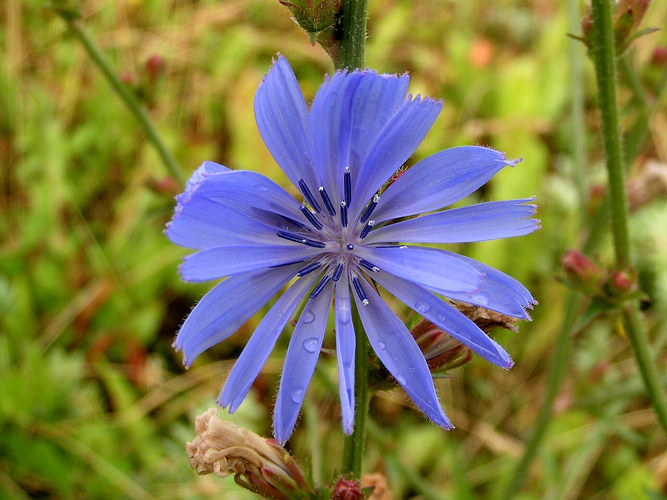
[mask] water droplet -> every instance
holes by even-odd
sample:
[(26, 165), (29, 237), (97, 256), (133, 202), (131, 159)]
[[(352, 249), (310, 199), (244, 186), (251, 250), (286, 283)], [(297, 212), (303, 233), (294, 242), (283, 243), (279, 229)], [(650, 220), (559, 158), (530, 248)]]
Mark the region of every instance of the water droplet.
[(414, 308), (415, 306), (415, 309), (418, 313), (423, 314), (429, 311), (430, 309), (430, 305), (419, 302), (416, 302)]
[(437, 321), (440, 322), (445, 322), (447, 318), (446, 315), (442, 314), (438, 314), (436, 317)]
[(303, 313), (302, 319), (303, 323), (307, 324), (312, 322), (315, 318), (315, 316), (311, 310), (308, 310)]
[(314, 353), (317, 350), (319, 342), (317, 337), (312, 337), (305, 340), (304, 339), (303, 345), (304, 349), (310, 353)]
[(383, 342), (379, 342), (378, 344), (378, 348), (381, 349), (386, 349), (386, 344)]
[(254, 187), (259, 191), (266, 192), (270, 191), (268, 187), (264, 185), (259, 184)]
[(476, 294), (475, 294), (471, 297), (471, 301), (476, 303), (479, 305), (484, 305), (488, 304), (490, 300), (489, 295), (485, 292), (480, 292)]
[(303, 398), (304, 390), (303, 388), (296, 388), (292, 390), (290, 394), (290, 398), (293, 402), (298, 404), (302, 402)]
[(343, 313), (339, 318), (339, 322), (344, 325), (346, 325), (350, 323), (350, 315), (345, 313)]
[(399, 374), (397, 374), (395, 378), (399, 384), (403, 385), (406, 383), (406, 379), (403, 375)]

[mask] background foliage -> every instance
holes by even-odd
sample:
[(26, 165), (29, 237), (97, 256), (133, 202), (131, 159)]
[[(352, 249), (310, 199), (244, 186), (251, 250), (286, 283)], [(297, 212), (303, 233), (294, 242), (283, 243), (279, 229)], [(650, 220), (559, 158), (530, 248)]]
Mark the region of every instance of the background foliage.
[[(194, 436), (193, 417), (213, 404), (228, 372), (257, 321), (250, 321), (228, 341), (207, 352), (186, 372), (170, 345), (181, 321), (208, 286), (181, 283), (176, 268), (183, 253), (161, 234), (181, 187), (171, 179), (139, 128), (62, 21), (39, 0), (4, 0), (0, 6), (0, 481), (0, 498), (249, 498), (230, 480), (195, 476), (182, 446)], [(571, 85), (567, 4), (546, 0), (461, 1), (455, 0), (371, 0), (367, 64), (383, 72), (411, 72), (411, 92), (444, 98), (443, 112), (411, 163), (448, 146), (488, 144), (524, 161), (500, 174), (476, 197), (486, 200), (537, 196), (543, 229), (520, 239), (467, 245), (460, 250), (521, 279), (540, 301), (532, 323), (523, 323), (518, 334), (499, 330), (495, 335), (517, 363), (509, 373), (478, 359), (437, 382), (440, 398), (458, 430), (447, 433), (423, 420), (398, 390), (379, 393), (372, 402), (373, 425), (365, 469), (385, 473), (396, 498), (491, 498), (517, 460), (538, 409), (562, 311), (565, 287), (559, 280), (561, 254), (607, 223), (605, 215), (591, 220), (590, 213), (600, 204), (604, 171), (592, 90), (592, 68), (586, 60), (583, 79)], [(256, 131), (252, 110), (253, 94), (278, 50), (289, 58), (309, 100), (332, 65), (324, 51), (309, 44), (284, 7), (274, 0), (87, 0), (80, 3), (84, 25), (147, 107), (186, 174), (205, 160), (260, 172), (287, 186)], [(667, 483), (666, 441), (645, 398), (628, 343), (613, 316), (577, 333), (550, 431), (519, 498), (657, 499)], [(623, 73), (621, 83), (624, 124), (633, 153), (629, 182), (638, 182), (667, 161), (667, 100), (663, 91), (667, 64), (653, 49), (667, 46), (665, 31), (639, 39), (626, 57), (637, 70)], [(633, 211), (632, 228), (642, 286), (648, 295), (644, 309), (655, 357), (665, 362), (667, 285), (667, 202), (662, 195)], [(328, 480), (340, 457), (341, 431), (337, 396), (326, 380), (335, 380), (335, 357), (323, 354), (291, 447), (299, 461), (310, 465), (314, 478)], [(255, 388), (232, 420), (268, 437), (272, 402), (288, 335), (284, 335)], [(570, 103), (575, 89), (584, 90), (587, 130), (572, 128)], [(653, 2), (643, 26), (665, 27), (667, 3)], [(583, 135), (587, 149), (583, 175), (577, 176), (572, 142)], [(611, 248), (605, 232), (592, 252), (603, 262), (611, 263)]]

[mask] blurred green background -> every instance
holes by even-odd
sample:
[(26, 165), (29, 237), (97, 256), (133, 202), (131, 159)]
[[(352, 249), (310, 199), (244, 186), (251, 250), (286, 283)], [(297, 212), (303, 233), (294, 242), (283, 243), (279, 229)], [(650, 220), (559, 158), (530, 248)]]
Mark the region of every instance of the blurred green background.
[[(182, 320), (211, 284), (184, 284), (176, 268), (185, 251), (169, 243), (162, 232), (181, 187), (169, 175), (143, 133), (62, 20), (40, 0), (2, 0), (0, 8), (0, 498), (127, 498), (140, 499), (253, 498), (228, 479), (198, 476), (190, 469), (183, 444), (194, 437), (193, 417), (213, 405), (227, 374), (258, 320), (250, 321), (229, 340), (207, 352), (186, 372), (170, 345)], [(437, 382), (442, 404), (458, 429), (448, 433), (425, 421), (400, 390), (381, 392), (370, 404), (378, 428), (369, 441), (365, 470), (385, 473), (395, 498), (490, 499), (519, 459), (544, 393), (546, 374), (563, 312), (564, 285), (559, 281), (561, 256), (567, 248), (580, 246), (587, 232), (604, 229), (592, 253), (608, 264), (612, 261), (605, 216), (590, 219), (605, 180), (595, 103), (592, 67), (584, 58), (582, 79), (571, 85), (571, 43), (585, 59), (585, 47), (569, 38), (567, 3), (553, 0), (371, 0), (366, 64), (382, 72), (411, 72), (411, 92), (445, 99), (443, 112), (411, 163), (448, 146), (486, 144), (524, 162), (502, 172), (472, 200), (537, 196), (543, 229), (525, 238), (461, 246), (460, 251), (521, 279), (539, 300), (532, 323), (521, 323), (519, 334), (499, 330), (495, 335), (517, 362), (508, 373), (479, 358)], [(84, 25), (130, 88), (140, 97), (187, 175), (204, 160), (261, 172), (287, 187), (286, 180), (267, 152), (256, 129), (252, 110), (254, 93), (277, 51), (288, 57), (309, 101), (332, 66), (323, 49), (311, 45), (277, 0), (87, 0), (79, 3)], [(667, 485), (667, 442), (644, 395), (631, 350), (616, 320), (609, 316), (576, 335), (550, 430), (518, 499), (657, 499)], [(632, 132), (631, 182), (643, 183), (649, 172), (665, 174), (667, 155), (667, 100), (664, 93), (667, 35), (664, 30), (638, 40), (626, 57), (632, 70), (620, 76), (623, 128)], [(643, 306), (654, 353), (665, 367), (667, 283), (667, 203), (663, 193), (632, 212), (632, 228), (642, 286), (650, 297)], [(315, 376), (290, 447), (300, 464), (309, 464), (314, 478), (328, 481), (339, 462), (342, 434), (337, 393)], [(287, 331), (249, 397), (235, 415), (219, 414), (266, 436), (271, 436), (271, 409), (288, 337)], [(571, 123), (572, 92), (584, 92), (586, 130), (577, 130)], [(667, 2), (653, 2), (642, 27), (665, 27)], [(586, 141), (584, 168), (578, 175), (572, 147), (577, 137)], [(335, 357), (324, 354), (318, 368), (335, 380)], [(420, 475), (431, 486), (430, 494), (414, 479)]]

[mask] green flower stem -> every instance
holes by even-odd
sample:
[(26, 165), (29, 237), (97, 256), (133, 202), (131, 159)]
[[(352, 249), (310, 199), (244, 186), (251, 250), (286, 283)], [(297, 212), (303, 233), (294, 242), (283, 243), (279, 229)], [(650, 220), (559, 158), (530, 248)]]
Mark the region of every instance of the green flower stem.
[[(369, 360), (369, 348), (367, 339), (356, 308), (353, 317), (356, 339), (355, 364), (355, 424), (353, 434), (345, 438), (342, 472), (352, 474), (355, 478), (360, 479), (366, 438), (366, 424), (369, 400), (368, 374)], [(335, 69), (355, 69), (364, 67), (364, 57), (368, 8), (368, 0), (343, 0), (342, 6), (343, 20), (343, 36), (339, 53), (340, 57), (333, 59)]]
[(505, 488), (502, 489), (502, 495), (496, 498), (505, 500), (515, 497), (519, 493), (530, 465), (542, 443), (552, 417), (552, 407), (559, 390), (567, 368), (571, 339), (571, 333), (578, 315), (578, 307), (581, 301), (579, 294), (572, 290), (568, 290), (564, 306), (565, 314), (556, 340), (555, 349), (549, 370), (546, 393), (528, 441), (525, 446), (523, 455), (516, 466), (510, 479)]
[[(612, 229), (616, 258), (616, 264), (619, 269), (631, 268), (632, 264), (628, 225), (628, 213), (624, 173), (624, 159), (620, 135), (616, 89), (616, 63), (611, 0), (592, 0), (593, 26), (593, 45), (591, 53), (595, 67), (602, 124), (603, 141), (606, 155), (612, 217)], [(663, 429), (667, 432), (667, 402), (659, 380), (657, 370), (651, 358), (650, 351), (636, 301), (623, 310), (624, 325), (649, 396)]]
[(355, 478), (360, 479), (366, 438), (366, 426), (370, 392), (368, 383), (369, 347), (367, 339), (356, 308), (353, 317), (356, 339), (355, 362), (355, 422), (353, 435), (345, 437), (342, 471), (343, 474), (352, 474)]
[(185, 179), (179, 165), (162, 140), (149, 115), (135, 97), (121, 81), (104, 55), (97, 47), (92, 39), (83, 27), (80, 21), (73, 18), (56, 9), (66, 23), (70, 32), (81, 42), (88, 54), (101, 71), (114, 90), (138, 122), (146, 135), (147, 139), (152, 143), (165, 166), (171, 175), (181, 184), (185, 184)]
[(368, 0), (343, 0), (342, 6), (343, 20), (343, 36), (340, 51), (340, 57), (333, 61), (336, 69), (359, 69), (364, 67), (364, 57), (366, 38), (366, 33), (368, 10)]

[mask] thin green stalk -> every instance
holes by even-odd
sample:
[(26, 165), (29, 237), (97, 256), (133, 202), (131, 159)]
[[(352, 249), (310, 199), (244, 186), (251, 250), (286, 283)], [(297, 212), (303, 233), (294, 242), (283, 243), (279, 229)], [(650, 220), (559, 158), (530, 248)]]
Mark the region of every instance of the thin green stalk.
[(578, 308), (581, 299), (578, 293), (572, 290), (568, 290), (564, 306), (565, 315), (556, 341), (555, 351), (552, 358), (548, 376), (547, 387), (543, 402), (535, 422), (529, 439), (524, 448), (524, 452), (502, 494), (499, 498), (504, 500), (512, 498), (518, 494), (524, 482), (526, 474), (530, 465), (541, 445), (551, 419), (552, 407), (567, 369), (567, 362), (569, 354), (571, 333), (577, 318)]
[[(617, 74), (611, 0), (592, 0), (593, 26), (593, 45), (591, 53), (595, 67), (602, 124), (602, 132), (606, 155), (613, 234), (617, 268), (622, 269), (632, 267), (627, 201), (625, 189), (623, 150), (620, 135), (616, 89), (616, 74)], [(657, 370), (652, 358), (636, 301), (626, 307), (623, 312), (624, 325), (649, 396), (663, 429), (667, 432), (667, 402), (659, 380)]]
[(368, 0), (343, 0), (342, 8), (343, 16), (343, 36), (340, 51), (340, 57), (338, 61), (334, 60), (334, 64), (337, 69), (347, 68), (352, 69), (364, 68), (364, 59), (368, 10)]
[[(369, 348), (367, 339), (357, 311), (355, 309), (353, 318), (356, 336), (355, 367), (355, 424), (353, 434), (345, 439), (342, 469), (342, 473), (351, 473), (355, 478), (360, 479), (366, 438), (366, 424), (369, 400), (368, 374)], [(368, 0), (343, 0), (342, 6), (343, 20), (343, 36), (340, 49), (340, 58), (332, 60), (337, 70), (345, 68), (352, 69), (363, 68), (366, 37), (366, 30), (368, 11)]]
[(171, 175), (182, 184), (186, 182), (179, 165), (167, 148), (147, 112), (125, 85), (121, 82), (110, 63), (83, 27), (80, 21), (56, 9), (66, 23), (70, 32), (81, 42), (88, 54), (101, 71), (113, 89), (136, 119), (143, 130), (148, 140), (152, 143), (165, 166)]
[(355, 362), (355, 422), (353, 434), (345, 438), (342, 470), (343, 474), (351, 473), (355, 478), (360, 479), (366, 439), (366, 426), (370, 392), (368, 384), (369, 349), (368, 342), (357, 311), (355, 309), (353, 317), (356, 339)]
[(617, 94), (616, 88), (617, 82), (616, 59), (611, 0), (592, 0), (593, 24), (593, 43), (591, 54), (595, 67), (599, 105), (601, 114), (603, 140), (606, 156), (611, 205), (611, 219), (616, 261), (619, 268), (627, 268), (631, 262), (627, 203), (623, 164), (623, 157), (618, 115)]

